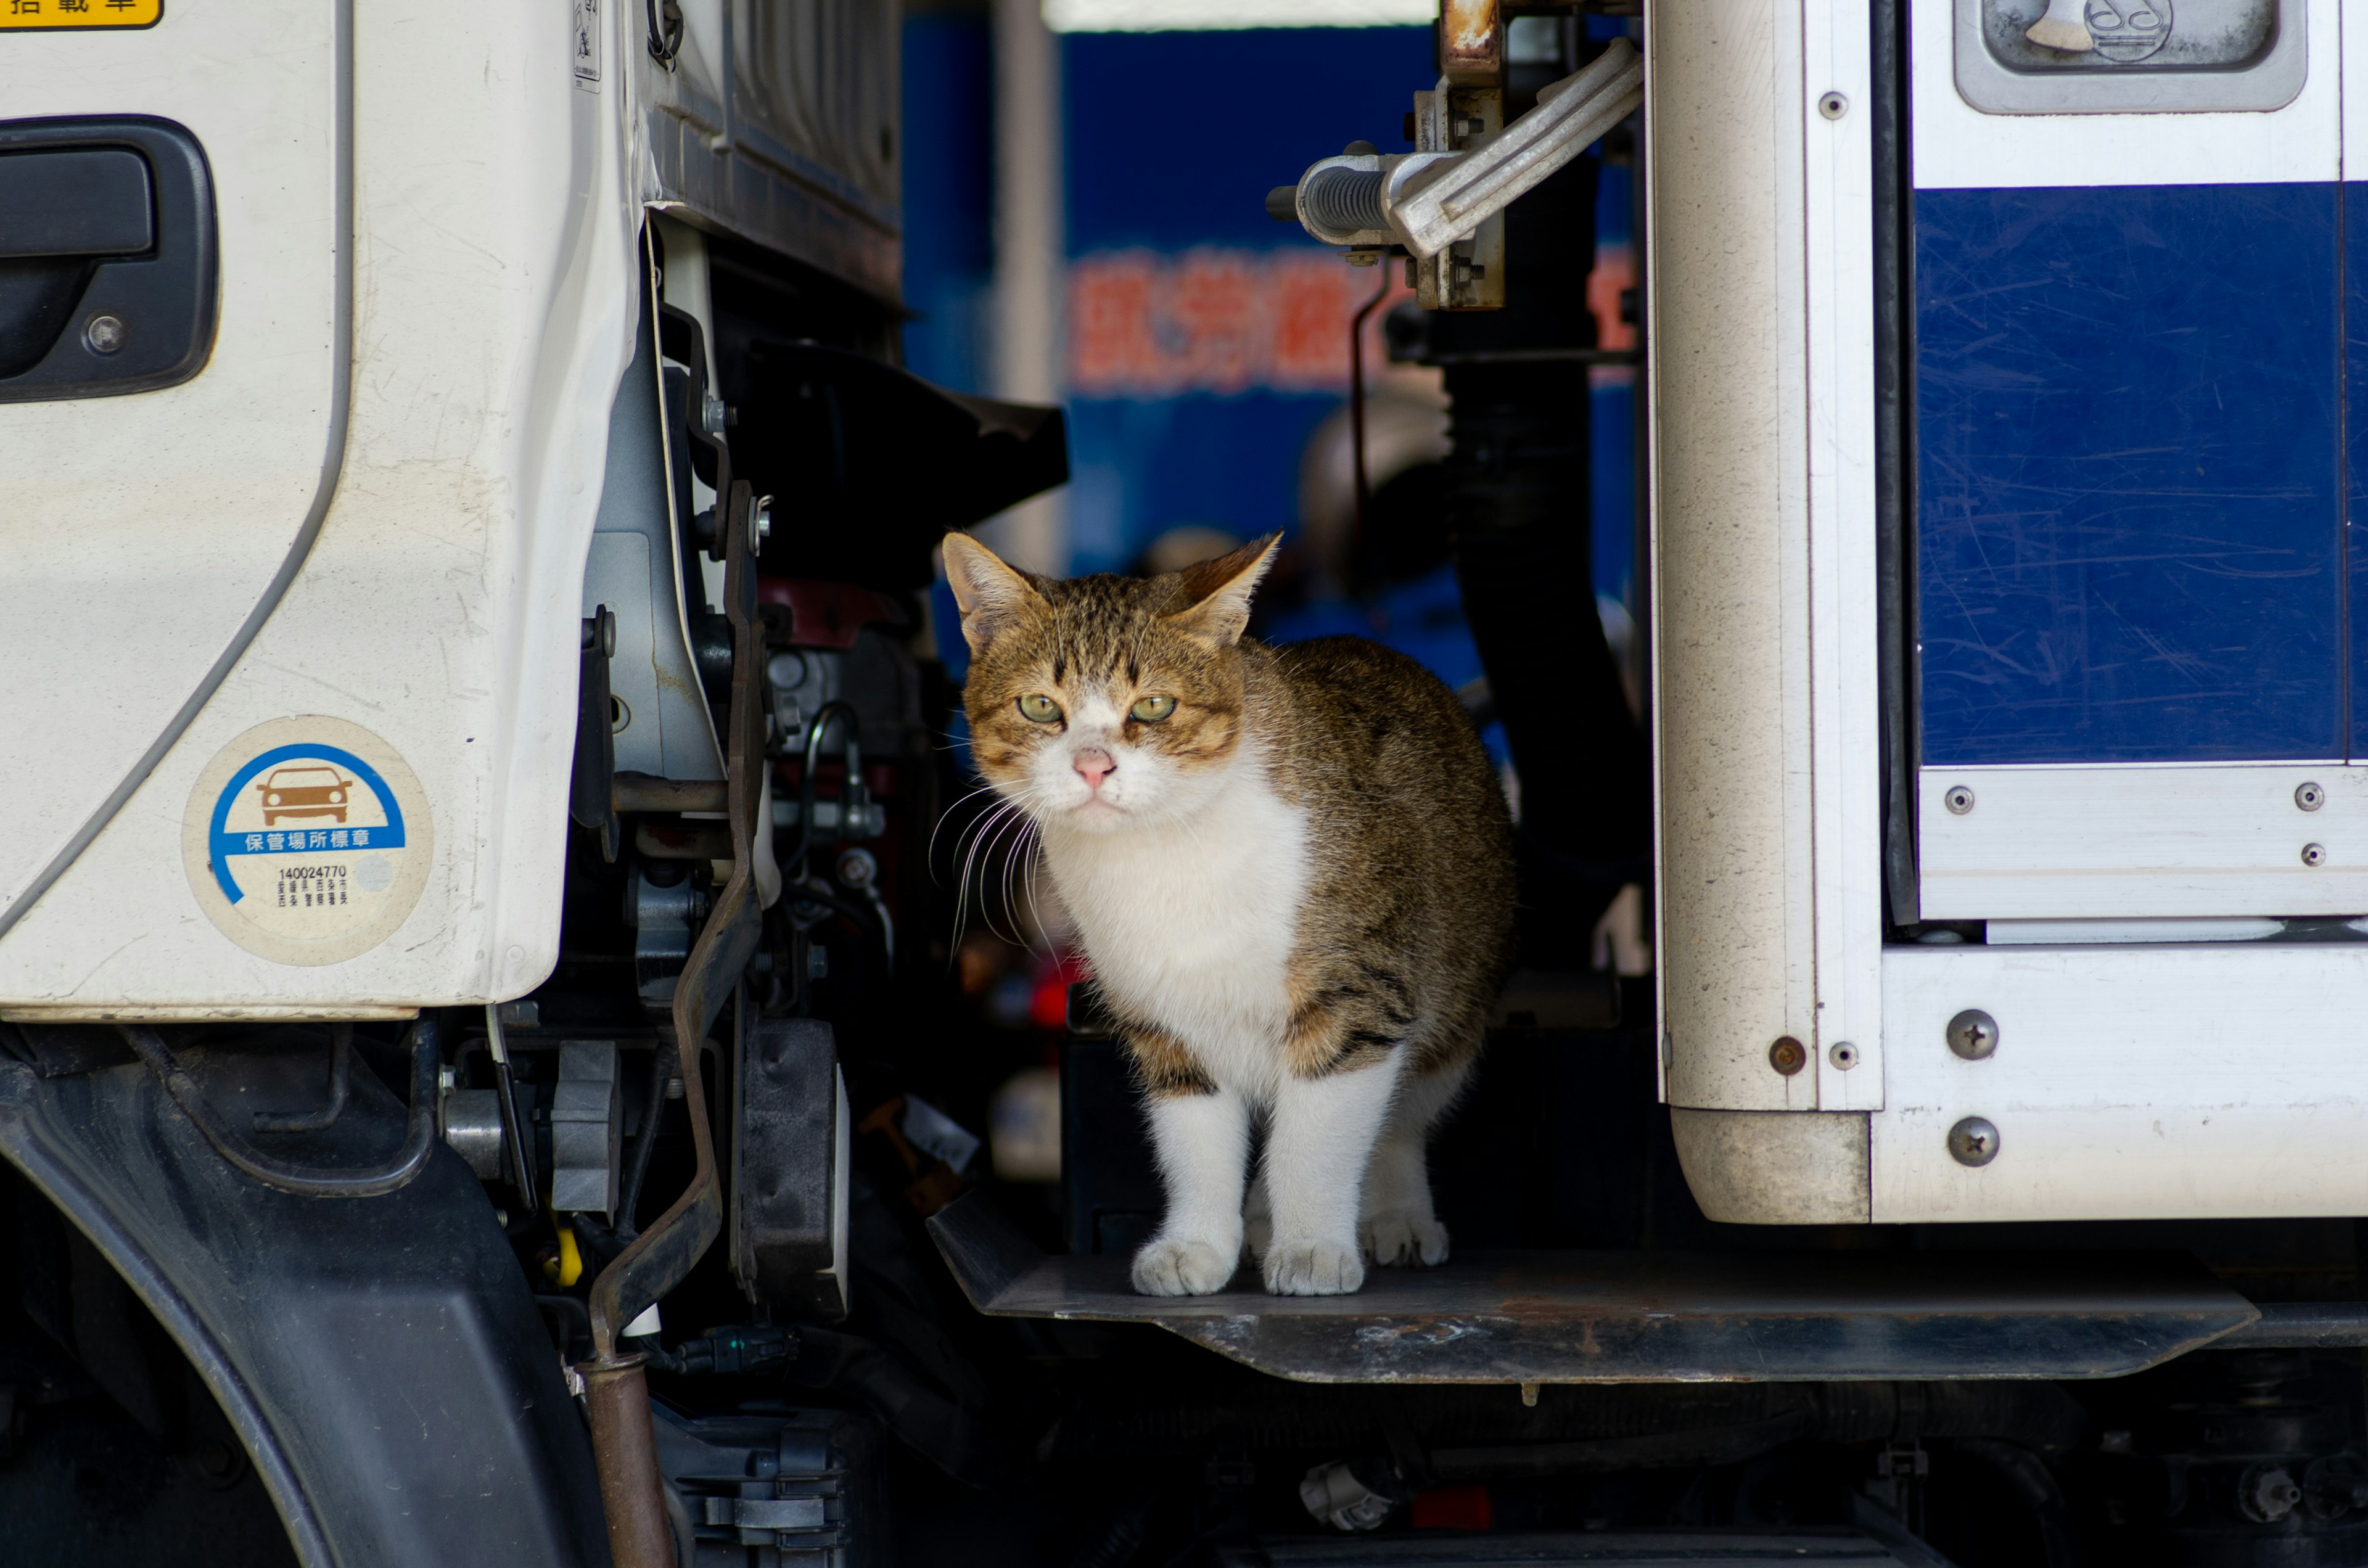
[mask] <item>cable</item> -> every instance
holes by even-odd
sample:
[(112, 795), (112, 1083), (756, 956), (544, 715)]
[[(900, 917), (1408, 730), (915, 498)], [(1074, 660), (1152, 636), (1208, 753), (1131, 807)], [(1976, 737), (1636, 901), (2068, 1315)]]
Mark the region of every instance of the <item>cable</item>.
[(227, 678), (274, 611), (309, 556), (334, 498), (345, 458), (350, 402), (353, 274), (353, 148), (354, 142), (353, 0), (336, 0), (334, 15), (334, 71), (333, 237), (337, 248), (333, 290), (331, 404), (326, 445), (313, 502), (282, 562), (257, 602), (189, 697), (110, 794), (0, 916), (0, 940), (29, 911), (109, 824), (175, 745)]
[(412, 1084), (406, 1138), (393, 1162), (378, 1169), (359, 1171), (300, 1165), (272, 1159), (258, 1153), (222, 1122), (197, 1083), (182, 1069), (154, 1030), (140, 1025), (119, 1024), (119, 1032), (191, 1122), (225, 1162), (263, 1185), (298, 1197), (356, 1198), (384, 1195), (404, 1187), (424, 1169), (435, 1141), (438, 1029), (432, 1019), (422, 1018), (411, 1029)]
[(333, 1125), (341, 1115), (348, 1098), (353, 1027), (349, 1021), (332, 1025), (332, 1049), (328, 1104), (318, 1111), (290, 1114), (257, 1112), (251, 1119), (256, 1131), (265, 1132), (307, 1132), (323, 1131)]

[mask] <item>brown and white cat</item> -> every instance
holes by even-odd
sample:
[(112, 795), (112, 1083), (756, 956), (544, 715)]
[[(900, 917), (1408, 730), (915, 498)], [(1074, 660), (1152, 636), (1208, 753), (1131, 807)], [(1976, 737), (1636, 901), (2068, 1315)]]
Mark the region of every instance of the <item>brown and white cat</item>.
[(1252, 591), (1274, 558), (1274, 538), (1167, 576), (1053, 580), (1016, 572), (973, 539), (952, 533), (943, 551), (973, 661), (964, 692), (974, 755), (985, 778), (1040, 829), (1043, 867), (1074, 922), (1144, 1086), (1168, 1207), (1160, 1232), (1133, 1260), (1134, 1288), (1155, 1296), (1215, 1292), (1229, 1282), (1244, 1252), (1246, 1170), (1255, 1126), (1263, 1128), (1263, 1159), (1247, 1212), (1250, 1249), (1275, 1293), (1327, 1295), (1359, 1289), (1365, 1262), (1438, 1264), (1449, 1254), (1425, 1171), (1425, 1138), (1464, 1085), (1512, 948), (1514, 883), (1507, 807), (1474, 730), (1450, 689), (1409, 658), (1354, 637), (1269, 647), (1243, 637)]

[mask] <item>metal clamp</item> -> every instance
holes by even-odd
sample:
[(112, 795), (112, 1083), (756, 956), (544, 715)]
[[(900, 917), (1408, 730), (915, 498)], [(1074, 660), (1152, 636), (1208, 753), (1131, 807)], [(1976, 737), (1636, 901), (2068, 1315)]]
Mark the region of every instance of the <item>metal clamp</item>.
[(1536, 106), (1499, 131), (1460, 152), (1426, 152), (1399, 155), (1344, 154), (1312, 165), (1296, 186), (1295, 213), (1307, 233), (1326, 244), (1365, 248), (1399, 243), (1418, 259), (1437, 256), (1564, 166), (1637, 108), (1642, 100), (1643, 62), (1628, 40), (1615, 38), (1590, 64), (1540, 91)]

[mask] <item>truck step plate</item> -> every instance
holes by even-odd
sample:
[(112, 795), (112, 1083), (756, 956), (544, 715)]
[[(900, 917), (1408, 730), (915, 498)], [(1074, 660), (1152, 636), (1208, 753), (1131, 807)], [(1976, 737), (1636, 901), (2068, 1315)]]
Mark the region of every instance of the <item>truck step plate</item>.
[(2262, 1312), (2184, 1254), (2160, 1252), (1770, 1251), (1725, 1253), (1519, 1252), (1462, 1256), (1435, 1269), (1372, 1268), (1361, 1291), (1340, 1297), (1272, 1297), (1246, 1268), (1225, 1290), (1205, 1297), (1150, 1298), (1132, 1290), (1123, 1256), (1046, 1256), (984, 1194), (969, 1194), (929, 1221), (937, 1243), (975, 1309), (997, 1316), (1149, 1323), (1268, 1373), (1304, 1381), (1503, 1383), (2113, 1377), (2147, 1368), (2258, 1323)]

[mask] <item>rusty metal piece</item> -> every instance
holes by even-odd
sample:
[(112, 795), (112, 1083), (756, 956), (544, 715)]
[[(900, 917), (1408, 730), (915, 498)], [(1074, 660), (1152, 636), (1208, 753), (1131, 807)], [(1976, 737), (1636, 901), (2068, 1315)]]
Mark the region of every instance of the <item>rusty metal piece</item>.
[(729, 809), (728, 781), (668, 779), (629, 771), (615, 774), (612, 789), (613, 809), (620, 812), (723, 812)]
[[(596, 1467), (606, 1510), (612, 1559), (618, 1568), (674, 1568), (677, 1557), (665, 1510), (643, 1356), (632, 1354), (606, 1362), (587, 1362), (578, 1369), (584, 1380), (587, 1415), (595, 1437)], [(620, 1502), (647, 1496), (650, 1506), (620, 1506)]]
[(661, 1484), (651, 1443), (646, 1393), (638, 1357), (618, 1355), (620, 1328), (681, 1282), (720, 1233), (723, 1213), (698, 1049), (731, 995), (761, 936), (761, 911), (754, 886), (751, 845), (763, 796), (762, 711), (757, 683), (764, 657), (756, 596), (755, 512), (742, 485), (720, 527), (728, 534), (724, 597), (735, 650), (725, 744), (732, 869), (676, 983), (669, 1027), (694, 1146), (694, 1175), (677, 1200), (601, 1273), (589, 1294), (595, 1357), (579, 1368), (588, 1390), (604, 1379), (610, 1397), (586, 1403), (617, 1568), (673, 1568)]
[(1789, 1077), (1801, 1072), (1807, 1061), (1807, 1051), (1803, 1043), (1796, 1038), (1788, 1035), (1781, 1037), (1772, 1043), (1769, 1051), (1769, 1059), (1771, 1068), (1779, 1074)]
[(1499, 14), (1498, 0), (1441, 0), (1438, 39), (1439, 64), (1448, 84), (1457, 86), (1492, 87), (1501, 85), (1504, 78), (1505, 25)]
[[(1460, 1252), (1437, 1268), (1373, 1268), (1360, 1292), (1336, 1297), (1271, 1297), (1250, 1269), (1217, 1295), (1155, 1299), (1133, 1291), (1124, 1256), (1046, 1256), (982, 1192), (971, 1192), (929, 1219), (929, 1232), (974, 1308), (994, 1316), (1149, 1323), (1265, 1373), (1310, 1382), (1569, 1383), (2108, 1378), (2140, 1370), (2260, 1324), (2264, 1312), (2184, 1253), (2103, 1251)], [(2368, 1336), (2350, 1322), (2295, 1325), (2305, 1335)]]

